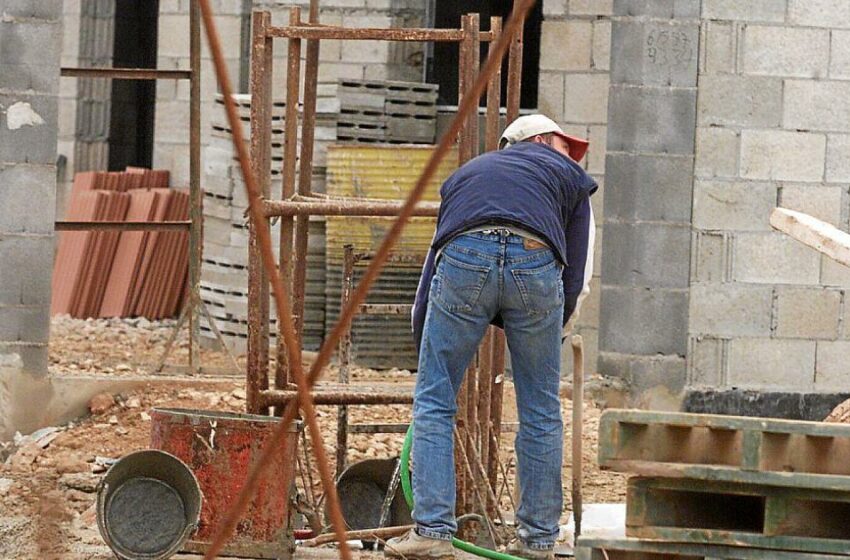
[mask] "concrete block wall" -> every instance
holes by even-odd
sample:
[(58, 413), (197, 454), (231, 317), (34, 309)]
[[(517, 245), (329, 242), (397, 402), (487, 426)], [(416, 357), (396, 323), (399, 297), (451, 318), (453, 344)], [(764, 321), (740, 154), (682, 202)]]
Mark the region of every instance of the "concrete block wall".
[[(590, 294), (583, 304), (575, 332), (583, 336), (585, 355), (585, 372), (592, 373), (597, 371), (601, 266), (599, 258), (602, 244), (603, 205), (605, 177), (606, 138), (608, 127), (608, 100), (611, 33), (612, 0), (548, 0), (543, 2), (538, 103), (538, 110), (556, 120), (568, 133), (590, 139), (591, 145), (583, 166), (600, 184), (600, 190), (593, 196), (592, 201), (597, 226), (596, 237), (596, 259)], [(572, 367), (571, 349), (568, 343), (562, 349), (563, 374), (569, 375)]]
[(699, 63), (690, 301), (689, 305), (688, 384), (693, 387), (745, 388), (802, 392), (846, 391), (850, 377), (847, 355), (850, 332), (846, 325), (846, 291), (850, 284), (850, 271), (770, 228), (769, 213), (777, 205), (809, 213), (847, 230), (850, 174), (850, 3), (837, 0), (768, 0), (757, 2), (702, 0), (701, 51)]
[(39, 2), (5, 2), (0, 20), (0, 125), (0, 357), (0, 362), (13, 361), (29, 373), (46, 374), (48, 365), (47, 346), (49, 328), (50, 282), (53, 259), (53, 230), (55, 199), (60, 49), (62, 42), (62, 1), (46, 0)]

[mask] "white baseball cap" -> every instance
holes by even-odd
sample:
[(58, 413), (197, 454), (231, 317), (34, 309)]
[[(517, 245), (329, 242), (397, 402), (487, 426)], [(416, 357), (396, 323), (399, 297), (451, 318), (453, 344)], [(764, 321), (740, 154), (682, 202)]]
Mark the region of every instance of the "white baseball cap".
[(503, 149), (537, 135), (552, 133), (561, 137), (568, 143), (570, 156), (576, 162), (580, 161), (586, 154), (589, 144), (587, 140), (568, 135), (550, 118), (542, 114), (533, 114), (519, 117), (505, 128), (500, 139), (499, 148)]

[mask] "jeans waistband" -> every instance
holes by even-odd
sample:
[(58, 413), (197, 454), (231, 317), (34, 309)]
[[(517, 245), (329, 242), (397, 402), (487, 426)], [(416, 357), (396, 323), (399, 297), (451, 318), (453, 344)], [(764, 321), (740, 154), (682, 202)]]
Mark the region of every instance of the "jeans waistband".
[(500, 242), (502, 238), (505, 238), (507, 243), (514, 243), (519, 244), (523, 243), (523, 237), (507, 229), (495, 227), (497, 228), (489, 228), (485, 230), (465, 233), (462, 236), (475, 238), (487, 241)]

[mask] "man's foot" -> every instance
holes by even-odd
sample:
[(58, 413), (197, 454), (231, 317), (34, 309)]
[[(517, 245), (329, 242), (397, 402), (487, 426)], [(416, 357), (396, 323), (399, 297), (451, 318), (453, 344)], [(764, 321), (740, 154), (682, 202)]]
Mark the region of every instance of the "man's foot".
[(543, 550), (531, 548), (520, 540), (518, 539), (509, 544), (506, 549), (505, 552), (510, 555), (515, 556), (529, 560), (554, 560), (554, 554), (553, 549), (547, 549)]
[(385, 557), (398, 558), (410, 560), (454, 560), (454, 551), (451, 541), (429, 538), (421, 536), (412, 528), (408, 533), (402, 536), (389, 539), (386, 543), (384, 550)]

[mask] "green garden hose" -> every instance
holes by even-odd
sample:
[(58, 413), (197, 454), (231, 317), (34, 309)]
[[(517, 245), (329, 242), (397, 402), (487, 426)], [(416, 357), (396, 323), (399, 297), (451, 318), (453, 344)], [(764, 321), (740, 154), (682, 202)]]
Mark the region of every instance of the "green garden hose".
[[(413, 425), (412, 421), (406, 434), (402, 449), (400, 458), (401, 464), (401, 484), (405, 501), (412, 512), (414, 506), (409, 465), (413, 436)], [(481, 547), (475, 545), (457, 538), (452, 538), (452, 544), (454, 547), (469, 553), (494, 560), (523, 560), (522, 558)]]

